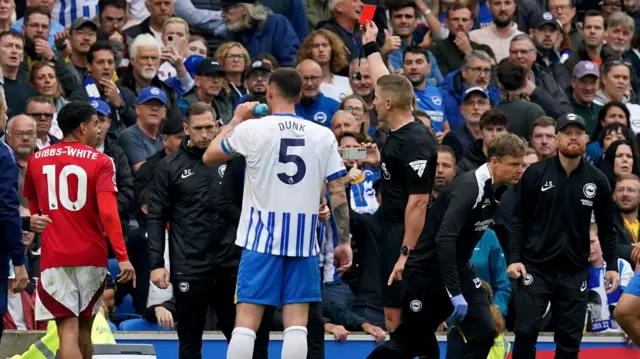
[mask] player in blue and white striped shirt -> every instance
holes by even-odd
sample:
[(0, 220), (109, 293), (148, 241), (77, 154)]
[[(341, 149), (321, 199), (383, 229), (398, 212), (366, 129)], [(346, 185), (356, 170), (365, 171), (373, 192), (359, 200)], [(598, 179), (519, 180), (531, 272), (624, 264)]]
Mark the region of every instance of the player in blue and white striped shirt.
[(238, 105), (232, 120), (209, 146), (203, 158), (206, 164), (213, 165), (227, 161), (235, 154), (245, 156), (246, 168), (242, 212), (235, 243), (244, 248), (238, 272), (236, 325), (227, 352), (227, 359), (251, 359), (255, 337), (266, 305), (283, 306), (284, 338), (282, 356), (288, 358), (307, 358), (307, 335), (308, 303), (321, 301), (317, 235), (318, 219), (318, 206), (326, 181), (340, 241), (334, 252), (335, 260), (340, 263), (339, 271), (343, 272), (351, 265), (352, 255), (350, 244), (348, 222), (348, 206), (341, 178), (346, 172), (339, 153), (336, 139), (329, 129), (295, 116), (295, 105), (301, 97), (302, 80), (295, 70), (285, 68), (274, 71), (270, 78), (266, 96), (272, 115), (256, 120), (245, 121), (253, 116), (256, 101)]

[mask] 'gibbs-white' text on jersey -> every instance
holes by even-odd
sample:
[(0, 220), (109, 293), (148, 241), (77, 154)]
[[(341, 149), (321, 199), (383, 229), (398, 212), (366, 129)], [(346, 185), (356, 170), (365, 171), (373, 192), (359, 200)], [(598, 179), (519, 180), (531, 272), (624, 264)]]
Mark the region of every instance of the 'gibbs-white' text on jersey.
[(222, 142), (222, 148), (225, 153), (234, 153), (244, 156), (246, 161), (246, 169), (242, 211), (237, 233), (236, 244), (247, 249), (267, 254), (297, 257), (317, 256), (319, 250), (317, 240), (318, 212), (322, 189), (325, 184), (325, 180), (330, 181), (345, 175), (346, 171), (339, 153), (336, 139), (329, 129), (298, 117), (287, 114), (279, 114), (265, 117), (261, 119), (246, 121), (236, 127)]
[(31, 212), (35, 214), (39, 210), (53, 221), (42, 233), (42, 246), (40, 267), (41, 271), (54, 267), (79, 266), (89, 266), (106, 267), (108, 254), (107, 241), (103, 233), (103, 228), (99, 214), (97, 195), (102, 192), (117, 192), (114, 162), (111, 158), (79, 142), (61, 142), (34, 153), (29, 160), (25, 176), (24, 193), (26, 198), (37, 201), (40, 209), (30, 208)]

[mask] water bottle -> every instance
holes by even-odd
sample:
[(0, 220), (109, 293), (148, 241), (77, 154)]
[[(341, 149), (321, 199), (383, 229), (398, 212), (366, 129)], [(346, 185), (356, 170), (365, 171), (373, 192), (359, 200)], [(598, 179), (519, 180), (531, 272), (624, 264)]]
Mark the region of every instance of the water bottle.
[(253, 113), (254, 116), (261, 117), (267, 116), (269, 112), (269, 108), (268, 105), (261, 103), (254, 108)]

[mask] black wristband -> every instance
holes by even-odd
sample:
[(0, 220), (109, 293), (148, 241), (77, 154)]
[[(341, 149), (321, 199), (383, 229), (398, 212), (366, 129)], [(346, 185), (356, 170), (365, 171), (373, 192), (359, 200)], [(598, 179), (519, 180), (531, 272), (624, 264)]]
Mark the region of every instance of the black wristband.
[(363, 45), (363, 49), (365, 54), (365, 57), (367, 57), (372, 54), (380, 52), (380, 48), (375, 41), (374, 41)]

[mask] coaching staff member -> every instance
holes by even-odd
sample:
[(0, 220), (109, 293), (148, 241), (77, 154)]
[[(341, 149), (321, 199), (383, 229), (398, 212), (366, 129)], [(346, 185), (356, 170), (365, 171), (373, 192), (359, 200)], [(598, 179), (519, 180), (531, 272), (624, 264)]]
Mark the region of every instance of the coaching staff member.
[[(378, 347), (370, 354), (369, 359), (391, 358), (398, 359), (419, 357), (430, 358), (439, 358), (439, 347), (434, 333), (439, 325), (451, 315), (460, 323), (456, 326), (464, 335), (465, 341), (457, 341), (448, 345), (447, 358), (486, 359), (491, 348), (496, 334), (487, 293), (469, 262), (475, 247), (487, 228), (493, 223), (492, 218), (498, 207), (500, 196), (507, 186), (516, 183), (522, 174), (526, 144), (517, 135), (505, 134), (488, 143), (488, 162), (477, 169), (463, 174), (455, 179), (439, 196), (430, 208), (425, 228), (414, 250), (401, 256), (406, 261), (405, 290), (402, 301), (402, 322), (392, 334), (390, 341)], [(402, 246), (412, 248), (416, 242), (404, 241)]]
[[(400, 322), (402, 298), (402, 289), (400, 283), (390, 279), (395, 268), (404, 268), (407, 253), (413, 248), (401, 246), (403, 242), (415, 243), (423, 229), (437, 162), (436, 143), (429, 130), (420, 121), (416, 121), (412, 113), (412, 105), (414, 97), (413, 86), (405, 76), (395, 74), (390, 75), (383, 61), (375, 41), (378, 31), (375, 24), (368, 22), (363, 28), (362, 40), (371, 71), (375, 94), (374, 105), (380, 121), (386, 123), (391, 130), (381, 154), (381, 182), (380, 189), (383, 200), (376, 214), (382, 230), (378, 239), (381, 256), (381, 279), (386, 328), (392, 333)], [(367, 146), (370, 152), (377, 152), (376, 146)]]
[(549, 302), (558, 327), (554, 337), (556, 345), (556, 358), (577, 358), (581, 341), (587, 305), (588, 258), (590, 251), (589, 229), (593, 211), (598, 228), (598, 234), (607, 266), (605, 277), (608, 292), (614, 291), (620, 280), (617, 272), (616, 241), (613, 230), (613, 205), (611, 189), (605, 175), (583, 159), (587, 141), (584, 119), (572, 112), (559, 118), (556, 127), (556, 138), (559, 155), (530, 166), (524, 174), (520, 184), (516, 188), (516, 200), (513, 217), (510, 227), (510, 249), (508, 273), (512, 279), (519, 278), (515, 295), (516, 313), (515, 340), (513, 359), (533, 359), (536, 355), (536, 345), (542, 318)]
[[(201, 359), (202, 336), (206, 319), (207, 308), (212, 305), (226, 339), (231, 338), (235, 317), (234, 295), (239, 256), (233, 243), (225, 240), (226, 234), (221, 221), (218, 216), (215, 204), (222, 176), (218, 168), (206, 166), (202, 161), (203, 153), (215, 136), (217, 128), (215, 112), (209, 104), (195, 103), (188, 108), (184, 130), (187, 135), (175, 153), (162, 159), (158, 164), (149, 190), (150, 196), (148, 219), (148, 235), (151, 275), (152, 282), (160, 288), (166, 288), (172, 282), (176, 300), (180, 359)], [(164, 261), (165, 231), (169, 223), (169, 245), (170, 273), (166, 270)]]

